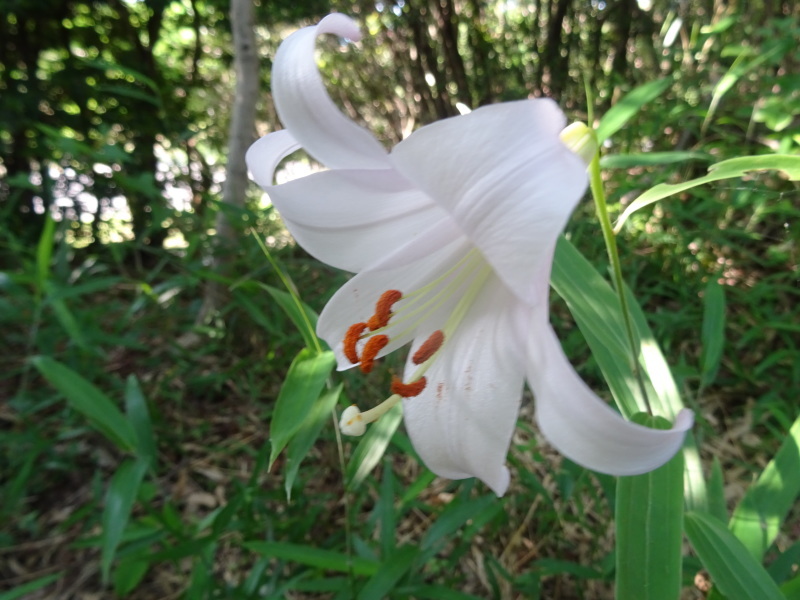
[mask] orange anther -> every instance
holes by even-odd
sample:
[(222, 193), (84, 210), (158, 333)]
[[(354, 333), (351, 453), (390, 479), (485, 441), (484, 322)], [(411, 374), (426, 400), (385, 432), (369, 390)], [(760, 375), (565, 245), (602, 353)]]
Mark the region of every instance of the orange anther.
[(368, 339), (363, 349), (361, 358), (360, 367), (361, 371), (365, 374), (371, 372), (374, 365), (375, 356), (388, 344), (389, 340), (388, 336), (384, 335), (374, 335)]
[(391, 309), (393, 305), (402, 298), (402, 293), (397, 290), (386, 290), (380, 297), (376, 304), (375, 314), (366, 322), (371, 331), (387, 326), (387, 325), (392, 314)]
[(409, 398), (417, 396), (423, 391), (426, 386), (427, 382), (426, 378), (424, 376), (416, 381), (409, 383), (403, 383), (400, 379), (394, 376), (391, 385), (391, 392), (394, 394), (399, 395), (405, 398)]
[(440, 330), (435, 330), (428, 338), (417, 350), (412, 357), (412, 362), (416, 365), (420, 365), (430, 359), (434, 353), (438, 351), (444, 342), (444, 333)]
[(356, 345), (364, 331), (368, 327), (366, 323), (360, 322), (362, 323), (356, 323), (350, 326), (347, 331), (343, 341), (343, 352), (347, 358), (351, 363), (355, 364), (359, 362), (359, 359)]

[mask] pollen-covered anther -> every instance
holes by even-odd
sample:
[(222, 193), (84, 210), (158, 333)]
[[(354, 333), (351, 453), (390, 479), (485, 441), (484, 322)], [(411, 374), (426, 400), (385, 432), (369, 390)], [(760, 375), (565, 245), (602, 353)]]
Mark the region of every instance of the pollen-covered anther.
[(362, 351), (360, 366), (362, 373), (369, 374), (374, 366), (375, 356), (388, 344), (389, 340), (388, 336), (384, 335), (374, 335), (368, 339)]
[(358, 363), (360, 359), (359, 359), (357, 351), (357, 344), (362, 334), (367, 327), (367, 323), (360, 322), (352, 325), (348, 328), (343, 341), (343, 353), (350, 362), (354, 364)]
[(375, 313), (367, 322), (369, 329), (373, 331), (387, 326), (392, 314), (391, 309), (394, 304), (402, 298), (402, 293), (397, 290), (386, 290), (380, 297), (376, 304)]
[(428, 338), (416, 351), (412, 357), (412, 362), (416, 365), (420, 365), (429, 360), (441, 347), (444, 341), (444, 333), (440, 330), (435, 330)]
[(405, 398), (409, 398), (417, 396), (424, 390), (427, 384), (427, 380), (424, 376), (413, 382), (405, 383), (396, 376), (392, 378), (391, 389), (392, 394), (396, 394)]

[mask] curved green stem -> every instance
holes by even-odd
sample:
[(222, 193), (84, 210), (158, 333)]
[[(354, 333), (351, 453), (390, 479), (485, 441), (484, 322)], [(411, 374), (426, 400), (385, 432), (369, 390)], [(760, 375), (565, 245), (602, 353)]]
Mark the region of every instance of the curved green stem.
[(632, 366), (640, 391), (648, 412), (652, 413), (638, 357), (636, 340), (626, 298), (621, 266), (616, 241), (608, 211), (601, 175), (598, 150), (593, 156), (589, 169), (591, 190), (595, 203), (596, 211), (602, 230), (613, 274), (614, 286), (618, 296), (624, 324), (630, 347), (632, 360)]

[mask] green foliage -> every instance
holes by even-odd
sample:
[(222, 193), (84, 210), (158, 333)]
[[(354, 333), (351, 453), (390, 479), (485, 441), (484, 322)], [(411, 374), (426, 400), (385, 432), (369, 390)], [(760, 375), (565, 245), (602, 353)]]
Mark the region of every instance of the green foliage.
[[(266, 598), (607, 598), (620, 577), (619, 596), (667, 563), (675, 587), (676, 488), (658, 473), (619, 483), (556, 458), (532, 427), (526, 403), (509, 458), (515, 487), (500, 501), (475, 482), (440, 481), (418, 463), (396, 406), (356, 441), (335, 436), (335, 411), (352, 400), (367, 406), (385, 397), (384, 382), (401, 364), (390, 359), (369, 378), (332, 374), (333, 358), (315, 336), (316, 312), (343, 281), (289, 243), (277, 215), (254, 194), (247, 208), (228, 213), (238, 234), (230, 275), (209, 267), (232, 97), (228, 6), (217, 2), (48, 2), (9, 1), (0, 15), (0, 338), (0, 592), (0, 600), (64, 593), (101, 597)], [(336, 39), (321, 42), (320, 64), (334, 99), (389, 143), (399, 141), (413, 126), (454, 114), (456, 101), (471, 105), (553, 94), (571, 118), (586, 120), (585, 77), (597, 99), (606, 191), (618, 230), (638, 359), (655, 413), (671, 418), (686, 400), (699, 419), (684, 451), (686, 533), (698, 558), (683, 559), (684, 589), (702, 567), (708, 571), (716, 598), (800, 598), (800, 546), (789, 535), (797, 528), (798, 463), (797, 391), (800, 387), (800, 348), (797, 341), (798, 175), (800, 80), (796, 73), (800, 27), (786, 2), (723, 6), (714, 15), (689, 2), (678, 16), (661, 0), (648, 11), (598, 3), (572, 4), (556, 27), (561, 1), (538, 13), (535, 3), (487, 4), (445, 0), (438, 3), (259, 3), (258, 28), (264, 80), (259, 132), (279, 126), (268, 95), (269, 64), (278, 43), (288, 32), (335, 9), (356, 15), (366, 34), (358, 52), (343, 50)], [(594, 218), (579, 212), (557, 250), (552, 285), (568, 307), (554, 301), (552, 311), (566, 350), (594, 389), (609, 392), (627, 416), (643, 409), (616, 295), (602, 274), (604, 250)], [(215, 282), (227, 293), (216, 310), (200, 321), (203, 290)], [(634, 549), (668, 536), (674, 545), (663, 562)], [(613, 517), (622, 528), (616, 549), (607, 534)], [(665, 467), (673, 484), (681, 469)], [(165, 200), (178, 189), (185, 200)]]
[(708, 570), (722, 593), (732, 600), (780, 600), (784, 598), (778, 587), (769, 575), (747, 551), (743, 544), (720, 522), (710, 515), (688, 512), (685, 517), (686, 521), (685, 528), (688, 539)]
[[(651, 600), (672, 600), (679, 597), (682, 584), (681, 564), (683, 520), (683, 456), (679, 453), (663, 466), (653, 471), (641, 475), (618, 478), (616, 498), (616, 599), (621, 600), (647, 598)], [(661, 417), (653, 417), (643, 412), (633, 416), (632, 421), (656, 429), (670, 429), (671, 422)]]

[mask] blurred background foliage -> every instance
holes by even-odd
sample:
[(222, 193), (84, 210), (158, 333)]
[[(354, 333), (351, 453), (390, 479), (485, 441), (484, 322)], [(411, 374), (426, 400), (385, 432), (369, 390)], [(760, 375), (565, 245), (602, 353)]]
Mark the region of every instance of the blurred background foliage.
[[(488, 500), (480, 485), (436, 480), (414, 459), (407, 436), (398, 432), (373, 476), (352, 487), (353, 469), (344, 470), (332, 428), (327, 425), (287, 504), (280, 466), (265, 469), (272, 407), (285, 373), (304, 340), (264, 284), (281, 287), (278, 274), (289, 273), (308, 306), (318, 311), (343, 279), (296, 248), (254, 185), (241, 206), (222, 205), (234, 82), (230, 3), (222, 0), (0, 0), (0, 569), (0, 598), (253, 598), (354, 597), (358, 576), (374, 576), (387, 561), (398, 569), (362, 592), (367, 600), (389, 580), (393, 598), (609, 598), (613, 563), (613, 484), (553, 455), (532, 427), (528, 402), (510, 460), (518, 483), (502, 502)], [(287, 34), (335, 10), (351, 14), (368, 34), (355, 48), (333, 38), (320, 41), (320, 70), (340, 108), (391, 146), (422, 125), (485, 104), (543, 95), (554, 97), (572, 120), (587, 120), (586, 88), (599, 115), (640, 85), (661, 79), (661, 92), (604, 146), (607, 192), (617, 215), (638, 194), (656, 184), (701, 176), (709, 163), (747, 154), (798, 153), (800, 137), (800, 7), (794, 1), (542, 0), (261, 1), (254, 9), (262, 78), (252, 138), (280, 127), (269, 93), (271, 58)], [(636, 212), (618, 235), (628, 281), (644, 306), (688, 401), (699, 415), (698, 436), (703, 457), (722, 461), (729, 507), (778, 446), (797, 413), (800, 366), (798, 338), (800, 199), (796, 184), (771, 173), (701, 188)], [(136, 413), (138, 385), (157, 448), (157, 463), (136, 493), (134, 511), (113, 542), (102, 519), (112, 474), (120, 486), (138, 467), (124, 468), (124, 440), (105, 439), (53, 382), (58, 377), (36, 356), (54, 359), (80, 376), (110, 403)], [(725, 350), (712, 381), (702, 373), (700, 330), (705, 311), (724, 311)], [(566, 309), (556, 302), (553, 315), (567, 350), (587, 380), (602, 390), (602, 379)], [(602, 270), (606, 255), (588, 202), (569, 225), (571, 240)], [(361, 379), (344, 375), (346, 397), (382, 400), (385, 377)], [(215, 216), (222, 209), (233, 225), (234, 247), (215, 245)], [(704, 597), (696, 563), (687, 558), (687, 598)], [(209, 284), (225, 287), (224, 303), (202, 310)], [(725, 302), (710, 307), (704, 295), (710, 281), (723, 284)], [(270, 266), (254, 236), (264, 239), (278, 269)], [(215, 267), (220, 252), (228, 252), (225, 273)], [(402, 543), (415, 542), (415, 552), (394, 551)], [(346, 549), (364, 563), (341, 562)], [(401, 364), (390, 358), (382, 375)], [(79, 384), (66, 374), (66, 389)]]

